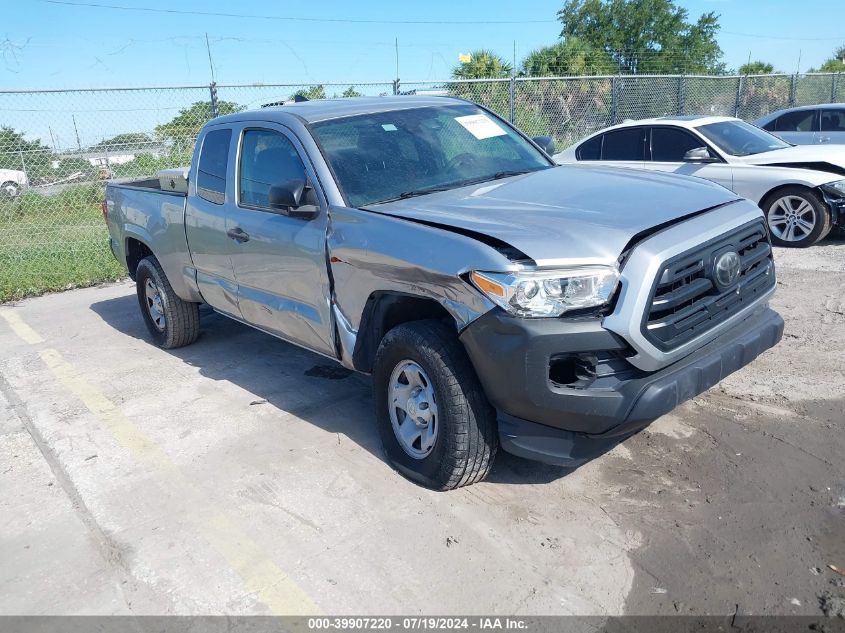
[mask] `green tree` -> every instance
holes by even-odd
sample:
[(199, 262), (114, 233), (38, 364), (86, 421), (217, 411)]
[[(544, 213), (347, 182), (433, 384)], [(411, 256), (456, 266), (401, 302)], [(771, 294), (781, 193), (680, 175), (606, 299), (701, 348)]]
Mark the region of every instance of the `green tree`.
[(562, 24), (561, 38), (577, 37), (591, 47), (605, 51), (615, 63), (621, 73), (724, 73), (724, 65), (721, 61), (722, 52), (715, 38), (719, 30), (718, 15), (713, 12), (704, 14), (694, 23), (688, 21), (688, 12), (671, 0), (567, 0), (557, 15)]
[(461, 79), (503, 78), (512, 76), (513, 69), (512, 65), (503, 58), (489, 50), (482, 49), (471, 52), (469, 56), (469, 61), (460, 63), (452, 69), (452, 78)]
[[(213, 118), (211, 102), (199, 101), (186, 108), (181, 109), (177, 115), (170, 121), (154, 128), (154, 134), (157, 140), (178, 142), (191, 141), (195, 139), (202, 126)], [(242, 111), (244, 107), (236, 103), (225, 101), (218, 101), (218, 115), (224, 115)]]
[(0, 169), (10, 169), (20, 171), (24, 171), (32, 182), (36, 182), (50, 173), (53, 154), (50, 149), (39, 140), (27, 141), (23, 134), (8, 126), (1, 126), (0, 131)]
[(770, 74), (774, 73), (774, 67), (772, 64), (757, 60), (741, 65), (738, 71), (740, 75), (757, 75)]
[(572, 37), (552, 45), (537, 49), (528, 54), (521, 64), (520, 76), (545, 77), (563, 75), (595, 75), (612, 74), (615, 70), (615, 64), (608, 54), (603, 50), (594, 48), (576, 38)]
[(845, 45), (841, 46), (834, 52), (834, 56), (825, 61), (819, 69), (811, 69), (810, 72), (828, 72), (832, 73), (837, 72), (845, 72)]
[(288, 98), (292, 100), (297, 96), (305, 97), (308, 100), (325, 99), (326, 95), (325, 90), (323, 85), (314, 85), (307, 88), (299, 89)]
[(359, 97), (364, 95), (356, 90), (355, 90), (354, 86), (350, 86), (340, 95), (345, 98), (354, 97)]

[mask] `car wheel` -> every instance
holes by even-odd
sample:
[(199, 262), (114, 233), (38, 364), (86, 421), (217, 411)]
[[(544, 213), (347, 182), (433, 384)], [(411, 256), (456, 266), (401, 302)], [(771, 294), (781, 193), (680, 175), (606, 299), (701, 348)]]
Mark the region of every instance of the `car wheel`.
[(199, 334), (199, 304), (182, 300), (176, 295), (167, 279), (159, 262), (154, 256), (149, 256), (139, 262), (136, 272), (136, 291), (144, 321), (156, 345), (164, 349), (178, 348), (194, 342)]
[(498, 444), (495, 411), (486, 398), (469, 360), (453, 329), (441, 321), (423, 320), (397, 326), (385, 335), (377, 352), (373, 371), (375, 411), (380, 435), (388, 461), (405, 476), (427, 487), (438, 490), (450, 490), (483, 480), (491, 468)]
[(797, 247), (806, 247), (815, 243), (827, 235), (831, 226), (831, 216), (826, 206), (820, 198), (810, 190), (800, 187), (789, 187), (780, 190), (766, 200), (763, 206), (773, 243), (780, 246)]
[(4, 183), (0, 186), (0, 193), (4, 198), (11, 199), (15, 198), (19, 195), (20, 191), (20, 187), (17, 183), (9, 181)]

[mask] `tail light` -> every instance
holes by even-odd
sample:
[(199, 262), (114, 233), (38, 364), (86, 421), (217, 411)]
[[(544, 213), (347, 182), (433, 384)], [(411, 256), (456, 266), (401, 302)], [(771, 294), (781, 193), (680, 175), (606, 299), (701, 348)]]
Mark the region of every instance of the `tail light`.
[(101, 204), (101, 209), (104, 221), (108, 224), (108, 203), (106, 199), (104, 199)]

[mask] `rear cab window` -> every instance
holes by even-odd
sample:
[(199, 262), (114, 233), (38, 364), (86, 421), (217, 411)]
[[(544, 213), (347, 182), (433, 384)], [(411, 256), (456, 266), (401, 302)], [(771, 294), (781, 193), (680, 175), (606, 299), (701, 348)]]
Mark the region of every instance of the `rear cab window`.
[(641, 161), (645, 160), (644, 128), (625, 128), (609, 132), (604, 135), (601, 159), (611, 161)]
[(197, 171), (197, 196), (215, 204), (224, 204), (226, 191), (226, 176), (231, 138), (232, 133), (231, 129), (221, 129), (208, 132), (203, 139)]

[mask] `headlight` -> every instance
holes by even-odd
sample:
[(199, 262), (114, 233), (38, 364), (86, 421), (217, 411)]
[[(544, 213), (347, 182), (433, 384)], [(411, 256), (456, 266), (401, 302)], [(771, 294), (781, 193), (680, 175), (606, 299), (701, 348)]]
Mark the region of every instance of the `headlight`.
[(830, 183), (826, 184), (821, 187), (828, 194), (838, 198), (845, 198), (845, 180), (840, 180)]
[(470, 277), (475, 286), (495, 303), (512, 314), (523, 317), (557, 317), (569, 311), (601, 306), (608, 303), (617, 285), (619, 274), (616, 268), (599, 266), (558, 270), (504, 273), (472, 271)]

